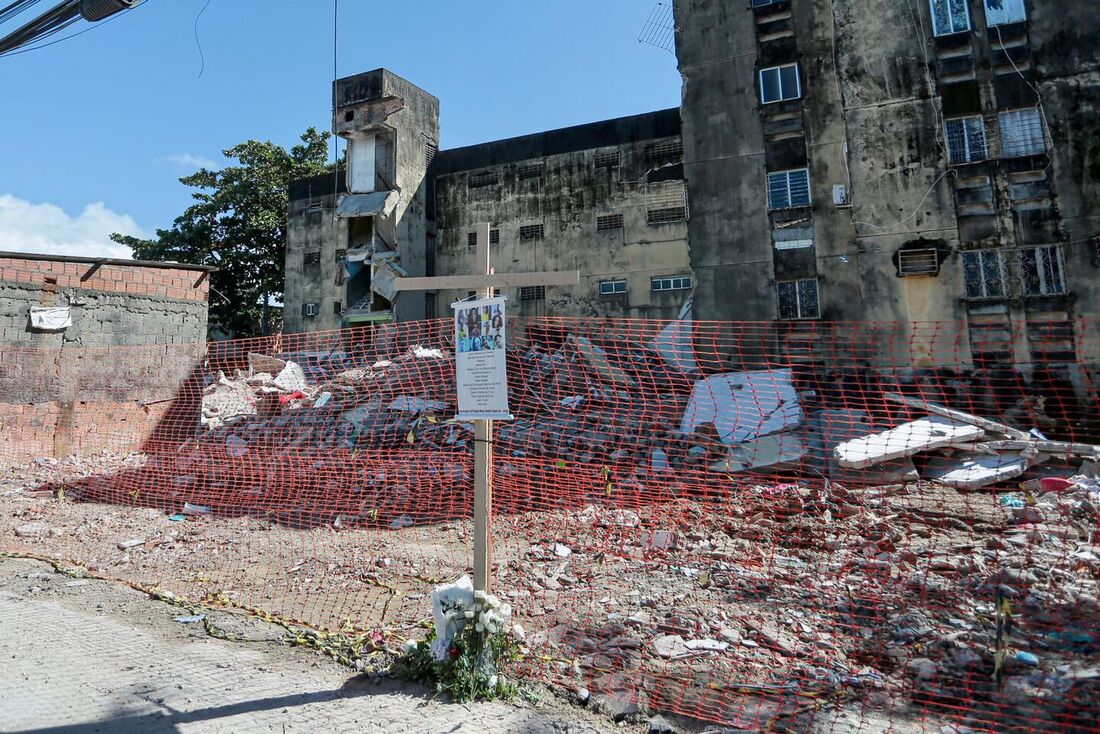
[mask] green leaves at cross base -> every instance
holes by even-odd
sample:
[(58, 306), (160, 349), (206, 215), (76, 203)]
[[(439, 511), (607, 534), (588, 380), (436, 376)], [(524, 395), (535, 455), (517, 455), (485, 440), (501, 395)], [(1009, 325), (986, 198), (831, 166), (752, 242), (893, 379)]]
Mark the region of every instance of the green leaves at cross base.
[(195, 191), (192, 195), (194, 202), (168, 229), (158, 229), (156, 239), (147, 240), (116, 234), (111, 236), (114, 241), (132, 248), (135, 259), (209, 265), (220, 269), (211, 277), (210, 328), (238, 338), (259, 333), (264, 293), (281, 302), (284, 279), (286, 233), (289, 204), (289, 184), (296, 179), (334, 171), (328, 160), (329, 133), (310, 128), (301, 137), (301, 143), (287, 150), (275, 143), (249, 140), (223, 151), (225, 157), (236, 162), (219, 170), (202, 169), (178, 180)]
[[(395, 675), (406, 680), (423, 683), (433, 688), (437, 693), (448, 696), (451, 702), (483, 701), (514, 698), (518, 687), (501, 672), (502, 664), (517, 659), (520, 648), (515, 638), (504, 632), (489, 634), (477, 633), (471, 623), (457, 634), (448, 657), (442, 661), (437, 661), (430, 650), (435, 637), (434, 629), (423, 641), (408, 643), (404, 654), (395, 661), (392, 670)], [(494, 663), (488, 667), (480, 663), (486, 656)]]

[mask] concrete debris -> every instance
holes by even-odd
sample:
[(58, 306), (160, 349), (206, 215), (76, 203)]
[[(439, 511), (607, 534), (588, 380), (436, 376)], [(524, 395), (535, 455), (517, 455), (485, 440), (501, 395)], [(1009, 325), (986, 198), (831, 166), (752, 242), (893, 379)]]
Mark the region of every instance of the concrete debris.
[(695, 383), (680, 426), (682, 434), (694, 434), (702, 425), (713, 425), (722, 444), (730, 446), (795, 428), (803, 421), (803, 414), (793, 382), (792, 370), (772, 370), (768, 371), (735, 373), (715, 375)]
[(923, 469), (923, 477), (962, 490), (974, 490), (987, 486), (1003, 482), (1023, 474), (1032, 463), (1029, 459), (1018, 453), (988, 455), (966, 454), (959, 456), (935, 455)]
[(833, 451), (841, 467), (856, 469), (873, 466), (889, 460), (912, 456), (924, 451), (980, 439), (986, 434), (982, 429), (938, 416), (928, 416), (880, 433), (847, 441), (837, 446)]
[(284, 368), (275, 378), (271, 383), (273, 386), (286, 393), (304, 392), (308, 387), (303, 369), (293, 362), (287, 362)]
[[(849, 470), (858, 478), (858, 471), (876, 475), (867, 477), (863, 484), (884, 483), (882, 473), (893, 465), (909, 474), (908, 470), (897, 462), (911, 463), (910, 457), (924, 458), (919, 477), (965, 491), (973, 491), (1007, 482), (1055, 458), (1064, 461), (1085, 457), (1080, 470), (1092, 465), (1088, 459), (1100, 456), (1100, 446), (1052, 441), (1036, 430), (1028, 433), (1001, 423), (926, 401), (888, 393), (887, 400), (932, 414), (879, 433), (848, 438), (836, 444), (831, 457), (841, 471)], [(843, 428), (846, 418), (849, 426), (863, 425), (869, 430), (870, 426), (863, 415), (846, 411), (825, 411), (811, 419), (811, 434), (821, 439), (836, 439), (848, 431)], [(1064, 481), (1045, 478), (1041, 481)], [(929, 452), (925, 458), (917, 456)]]
[(806, 453), (806, 447), (801, 436), (795, 433), (780, 433), (751, 440), (732, 446), (726, 457), (712, 466), (712, 470), (718, 472), (734, 473), (761, 468), (776, 468), (784, 466), (797, 466)]

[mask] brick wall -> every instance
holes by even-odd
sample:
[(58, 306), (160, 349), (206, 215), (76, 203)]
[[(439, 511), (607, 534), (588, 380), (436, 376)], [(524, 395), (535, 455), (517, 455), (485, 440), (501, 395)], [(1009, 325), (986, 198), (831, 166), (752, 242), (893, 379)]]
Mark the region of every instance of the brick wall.
[[(200, 396), (193, 381), (205, 352), (209, 283), (208, 273), (200, 270), (122, 264), (43, 260), (6, 255), (0, 257), (0, 464), (20, 463), (42, 456), (84, 455), (105, 450), (124, 452), (138, 449), (169, 422), (197, 426)], [(33, 307), (70, 306), (73, 326), (61, 332), (38, 332), (30, 327), (29, 310)]]

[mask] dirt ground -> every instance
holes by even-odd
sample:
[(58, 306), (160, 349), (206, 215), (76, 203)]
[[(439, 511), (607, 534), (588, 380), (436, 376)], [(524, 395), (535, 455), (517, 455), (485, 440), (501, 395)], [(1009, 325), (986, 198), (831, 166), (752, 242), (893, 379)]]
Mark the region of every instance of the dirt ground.
[(544, 693), (540, 702), (447, 705), (433, 699), (423, 690), (393, 681), (357, 675), (313, 651), (289, 648), (280, 642), (285, 630), (260, 620), (226, 612), (206, 611), (212, 622), (234, 641), (211, 638), (200, 624), (173, 621), (187, 612), (116, 583), (68, 577), (35, 560), (0, 558), (0, 691), (0, 731), (27, 734), (103, 732), (337, 732), (352, 731), (508, 734), (596, 734), (612, 731), (646, 731), (646, 727), (620, 726)]

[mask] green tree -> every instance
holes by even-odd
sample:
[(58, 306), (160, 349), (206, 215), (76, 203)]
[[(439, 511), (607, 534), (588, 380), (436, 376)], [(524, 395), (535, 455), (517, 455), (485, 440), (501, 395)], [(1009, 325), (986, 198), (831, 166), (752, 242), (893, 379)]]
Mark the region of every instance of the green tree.
[(136, 259), (210, 265), (220, 269), (211, 277), (210, 324), (238, 336), (255, 335), (261, 320), (264, 293), (281, 300), (283, 289), (287, 216), (289, 204), (288, 187), (293, 180), (334, 170), (328, 159), (329, 133), (310, 128), (301, 136), (301, 143), (287, 150), (272, 142), (250, 140), (223, 151), (225, 157), (238, 162), (219, 170), (204, 169), (179, 179), (182, 184), (197, 189), (193, 194), (195, 202), (167, 229), (158, 229), (156, 239), (145, 240), (115, 233), (110, 238), (131, 248)]

